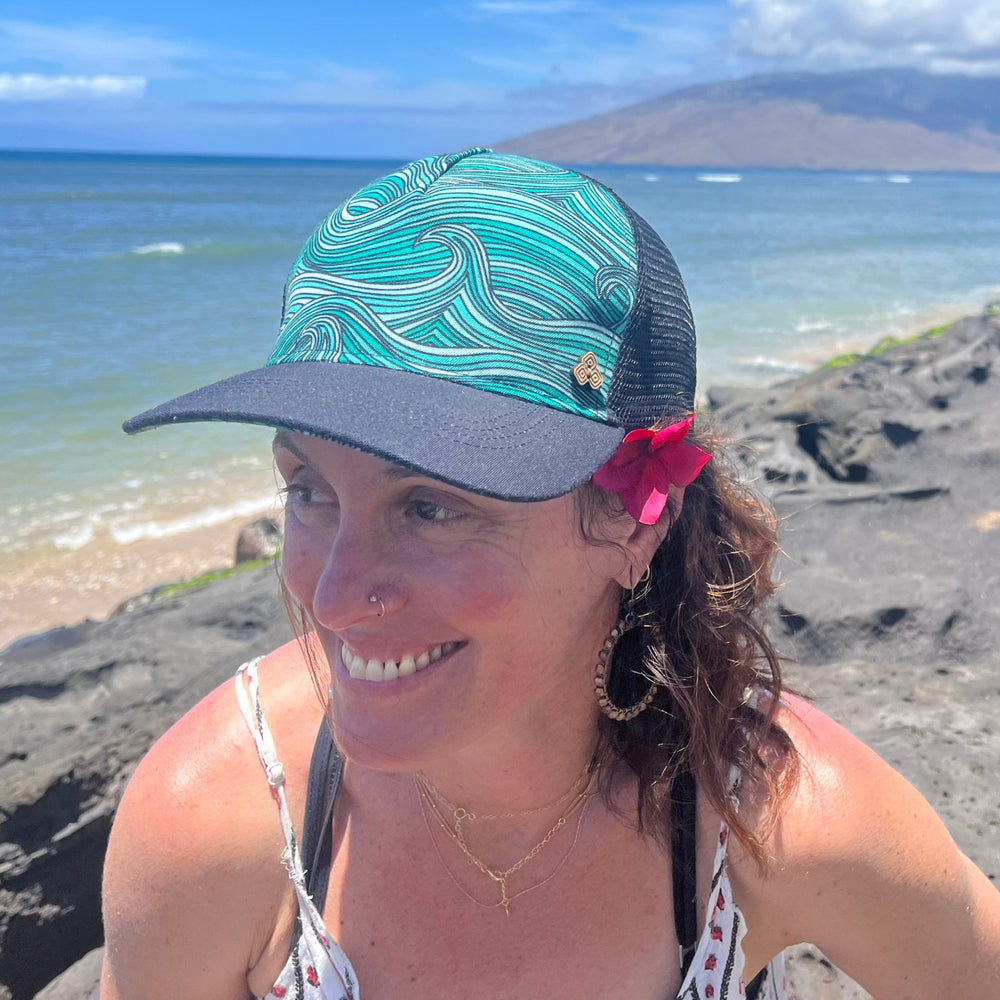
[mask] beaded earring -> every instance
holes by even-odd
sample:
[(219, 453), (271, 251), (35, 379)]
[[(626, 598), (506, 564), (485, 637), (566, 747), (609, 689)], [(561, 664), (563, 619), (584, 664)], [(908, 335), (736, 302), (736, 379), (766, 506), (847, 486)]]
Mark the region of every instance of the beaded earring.
[(613, 702), (608, 691), (608, 679), (611, 673), (615, 646), (624, 634), (638, 627), (642, 627), (641, 616), (636, 610), (637, 603), (649, 593), (650, 570), (648, 566), (642, 577), (630, 591), (621, 617), (612, 630), (598, 655), (594, 681), (596, 697), (602, 712), (614, 721), (628, 721), (636, 717), (651, 704), (658, 690), (656, 683), (651, 683), (643, 697), (630, 706), (622, 707)]

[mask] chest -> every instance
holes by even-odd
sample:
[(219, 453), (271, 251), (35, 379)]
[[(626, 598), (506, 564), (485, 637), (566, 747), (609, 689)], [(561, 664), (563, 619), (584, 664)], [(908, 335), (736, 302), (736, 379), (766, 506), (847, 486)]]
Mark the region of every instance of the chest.
[[(480, 905), (499, 901), (496, 886), (469, 869), (463, 858), (440, 857), (417, 837), (398, 851), (384, 844), (369, 848), (357, 837), (343, 843), (332, 873), (324, 919), (353, 963), (365, 1000), (461, 1000), (512, 1000), (530, 997), (563, 1000), (628, 996), (632, 1000), (672, 1000), (681, 982), (674, 929), (669, 864), (660, 849), (632, 831), (599, 824), (580, 839), (572, 854), (545, 880), (512, 901), (509, 915), (499, 906)], [(547, 869), (540, 867), (536, 876), (544, 879)], [(518, 886), (532, 885), (529, 877)]]

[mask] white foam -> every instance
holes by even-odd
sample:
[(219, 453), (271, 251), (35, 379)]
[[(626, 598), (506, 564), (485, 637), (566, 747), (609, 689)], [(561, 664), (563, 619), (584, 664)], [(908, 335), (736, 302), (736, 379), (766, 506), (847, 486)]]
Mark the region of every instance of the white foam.
[(648, 173), (643, 176), (644, 181), (649, 182), (656, 182), (660, 179), (658, 174)]
[(711, 183), (738, 183), (742, 181), (742, 175), (735, 173), (703, 173), (697, 175), (697, 180), (702, 182)]
[(803, 373), (809, 370), (808, 366), (799, 363), (786, 358), (778, 358), (761, 355), (750, 357), (739, 358), (741, 364), (752, 368), (791, 373)]
[(263, 513), (274, 509), (274, 497), (247, 500), (226, 507), (208, 507), (188, 516), (164, 521), (151, 521), (135, 524), (112, 524), (109, 528), (110, 533), (115, 542), (123, 546), (142, 539), (157, 539), (174, 536), (198, 529), (222, 524), (234, 519)]
[(95, 540), (96, 536), (96, 522), (91, 519), (87, 520), (68, 531), (53, 536), (52, 541), (57, 549), (75, 551), (81, 549)]
[(184, 245), (178, 242), (159, 242), (134, 248), (131, 252), (137, 254), (182, 254), (185, 250)]
[(831, 329), (831, 323), (822, 320), (816, 321), (801, 320), (795, 325), (795, 333), (806, 333)]
[(887, 182), (898, 184), (907, 184), (911, 183), (911, 176), (904, 174), (891, 174), (886, 177)]

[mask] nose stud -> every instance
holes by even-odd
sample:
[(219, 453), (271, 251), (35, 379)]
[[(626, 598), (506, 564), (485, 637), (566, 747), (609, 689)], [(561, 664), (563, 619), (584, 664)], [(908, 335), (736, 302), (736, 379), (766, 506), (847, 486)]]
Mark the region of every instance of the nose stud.
[(379, 606), (378, 617), (384, 617), (385, 613), (385, 605), (381, 598), (378, 594), (373, 592), (369, 595), (368, 600), (373, 605), (377, 604)]

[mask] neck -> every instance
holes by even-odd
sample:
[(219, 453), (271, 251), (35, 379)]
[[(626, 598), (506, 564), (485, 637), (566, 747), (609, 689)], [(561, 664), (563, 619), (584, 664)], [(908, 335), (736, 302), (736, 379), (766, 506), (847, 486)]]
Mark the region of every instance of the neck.
[(569, 724), (570, 710), (553, 727), (551, 718), (547, 728), (540, 719), (533, 740), (494, 741), (485, 739), (446, 757), (427, 761), (419, 771), (445, 800), (468, 811), (483, 815), (529, 812), (558, 801), (564, 794), (583, 782), (592, 762), (597, 741), (596, 708), (592, 702), (584, 705), (578, 725)]

